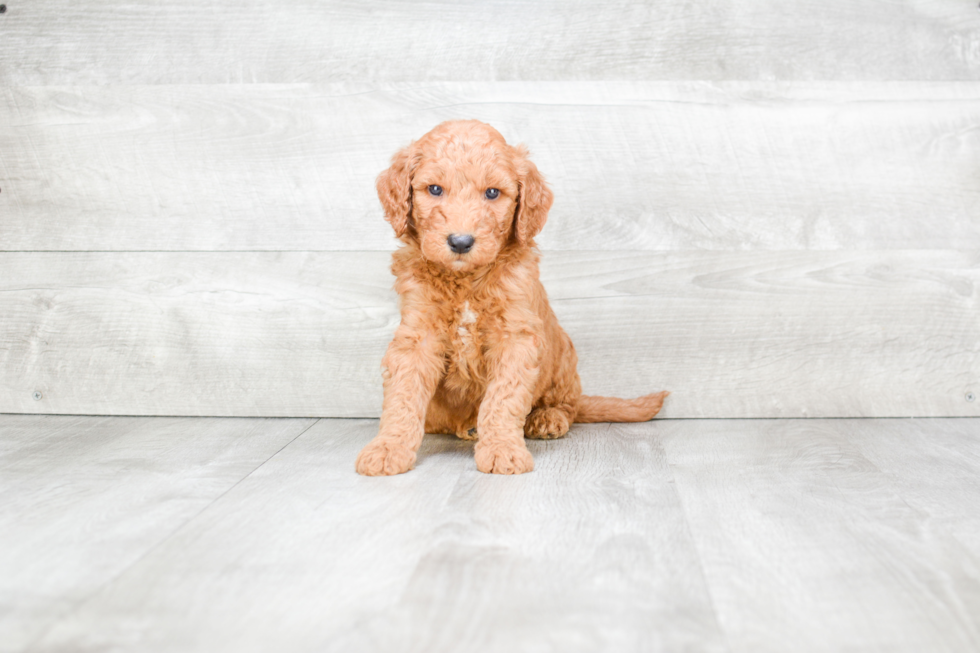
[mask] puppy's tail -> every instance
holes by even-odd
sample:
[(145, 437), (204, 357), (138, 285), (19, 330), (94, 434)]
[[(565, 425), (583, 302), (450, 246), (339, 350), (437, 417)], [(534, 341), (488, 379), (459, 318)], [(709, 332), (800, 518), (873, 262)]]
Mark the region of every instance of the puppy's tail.
[(580, 423), (611, 422), (638, 422), (650, 420), (659, 412), (669, 392), (664, 391), (632, 399), (581, 395), (577, 405), (577, 411), (573, 422)]

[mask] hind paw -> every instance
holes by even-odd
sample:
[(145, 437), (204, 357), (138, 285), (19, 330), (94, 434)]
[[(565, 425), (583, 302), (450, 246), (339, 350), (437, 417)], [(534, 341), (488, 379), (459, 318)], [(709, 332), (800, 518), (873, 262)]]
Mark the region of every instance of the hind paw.
[(527, 417), (524, 428), (525, 437), (535, 439), (554, 439), (562, 437), (568, 433), (570, 422), (567, 413), (559, 408), (551, 407), (533, 409)]

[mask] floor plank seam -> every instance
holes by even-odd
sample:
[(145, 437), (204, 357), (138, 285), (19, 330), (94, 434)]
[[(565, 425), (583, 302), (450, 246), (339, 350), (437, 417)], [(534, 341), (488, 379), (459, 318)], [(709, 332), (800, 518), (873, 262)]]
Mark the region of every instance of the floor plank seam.
[(663, 452), (667, 467), (670, 471), (670, 476), (676, 497), (684, 518), (684, 527), (697, 558), (698, 568), (706, 596), (712, 611), (718, 631), (724, 642), (726, 651), (732, 653), (733, 649), (729, 640), (728, 634), (722, 624), (721, 619), (711, 587), (708, 580), (703, 560), (702, 552), (694, 536), (687, 507), (674, 473), (674, 464), (670, 462), (666, 446), (661, 436), (658, 443)]
[(210, 508), (279, 454), (319, 422), (321, 418), (315, 418), (313, 422), (285, 444), (251, 470), (241, 478), (178, 526), (173, 529), (145, 551), (130, 564), (105, 582), (88, 596), (79, 602), (36, 637), (23, 649), (25, 653), (35, 650), (35, 647), (62, 623), (76, 613), (137, 566), (154, 552), (194, 521)]

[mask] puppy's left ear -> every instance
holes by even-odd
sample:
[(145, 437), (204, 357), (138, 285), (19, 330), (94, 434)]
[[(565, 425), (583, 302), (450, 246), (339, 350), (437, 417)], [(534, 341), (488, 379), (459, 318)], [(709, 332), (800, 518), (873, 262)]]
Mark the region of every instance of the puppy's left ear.
[(518, 146), (517, 151), (520, 158), (517, 163), (519, 194), (515, 213), (514, 234), (519, 243), (526, 244), (541, 231), (545, 224), (548, 214), (553, 202), (553, 194), (534, 163), (529, 160), (527, 149), (523, 146)]

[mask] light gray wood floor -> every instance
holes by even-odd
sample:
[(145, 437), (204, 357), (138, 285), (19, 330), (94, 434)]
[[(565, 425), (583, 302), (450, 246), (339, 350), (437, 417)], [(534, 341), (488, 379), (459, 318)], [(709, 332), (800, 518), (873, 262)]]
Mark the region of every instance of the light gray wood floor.
[(663, 420), (637, 425), (577, 425), (563, 441), (530, 443), (537, 471), (521, 477), (491, 477), (476, 472), (469, 443), (443, 436), (428, 436), (415, 471), (395, 478), (361, 478), (352, 471), (355, 454), (376, 430), (376, 420), (101, 417), (0, 415), (0, 651), (729, 651), (975, 651), (980, 649), (980, 420)]

